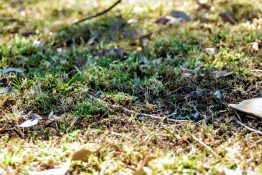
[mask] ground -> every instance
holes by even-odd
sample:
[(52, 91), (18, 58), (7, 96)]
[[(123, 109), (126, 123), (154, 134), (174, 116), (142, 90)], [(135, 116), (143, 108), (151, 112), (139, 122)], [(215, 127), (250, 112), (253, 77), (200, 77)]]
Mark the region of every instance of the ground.
[[(66, 162), (72, 153), (82, 147), (98, 150), (89, 155), (84, 161), (76, 161), (71, 164), (68, 174), (228, 174), (262, 174), (262, 140), (260, 135), (253, 133), (238, 125), (234, 120), (237, 114), (227, 106), (231, 103), (237, 103), (243, 100), (262, 96), (262, 13), (261, 0), (215, 0), (202, 4), (192, 0), (184, 1), (163, 0), (159, 1), (147, 1), (125, 0), (111, 11), (99, 17), (77, 25), (71, 25), (82, 17), (94, 14), (111, 5), (112, 1), (104, 0), (75, 1), (71, 0), (44, 1), (34, 0), (21, 1), (17, 0), (1, 0), (0, 5), (0, 66), (2, 71), (8, 68), (19, 68), (7, 73), (1, 72), (0, 83), (1, 89), (0, 100), (0, 174), (25, 174), (29, 171), (39, 171), (53, 168)], [(189, 21), (161, 24), (154, 22), (161, 17), (170, 16), (173, 9), (185, 12), (191, 17)], [(261, 130), (261, 120), (250, 119), (243, 115), (243, 123)], [(24, 128), (18, 126), (25, 121), (36, 116), (42, 117), (35, 126)], [(228, 74), (220, 74), (224, 69)]]

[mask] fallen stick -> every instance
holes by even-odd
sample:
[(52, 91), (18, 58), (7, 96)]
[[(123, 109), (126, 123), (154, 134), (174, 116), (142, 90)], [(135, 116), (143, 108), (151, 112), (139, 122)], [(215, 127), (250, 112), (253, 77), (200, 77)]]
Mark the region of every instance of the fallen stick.
[(248, 126), (236, 119), (235, 118), (235, 122), (243, 127), (248, 130), (255, 133), (262, 135), (262, 132), (258, 130), (252, 128)]
[(102, 15), (106, 13), (112, 9), (123, 0), (119, 0), (117, 1), (112, 5), (108, 8), (96, 14), (91, 16), (85, 17), (82, 19), (81, 19), (78, 21), (72, 24), (75, 25), (76, 25), (87, 20), (89, 20), (97, 17)]
[(199, 139), (194, 136), (196, 135), (191, 134), (192, 138), (204, 147), (208, 150), (214, 155), (217, 157), (218, 157), (218, 154), (209, 146)]
[(132, 110), (117, 104), (111, 104), (99, 98), (93, 96), (89, 94), (89, 97), (94, 100), (97, 100), (101, 102), (105, 105), (108, 107), (106, 108), (112, 107), (116, 109), (119, 109), (127, 113), (131, 114), (140, 115), (142, 116), (151, 118), (160, 120), (164, 121), (164, 120), (172, 122), (184, 122), (189, 120), (179, 120), (171, 119), (166, 116), (160, 117), (162, 116), (149, 114), (133, 111), (135, 110)]
[(252, 128), (248, 126), (241, 122), (241, 118), (237, 112), (235, 110), (235, 114), (236, 114), (238, 118), (235, 117), (235, 122), (240, 125), (244, 127), (246, 129), (252, 132), (254, 132), (258, 134), (262, 135), (262, 132), (258, 130)]

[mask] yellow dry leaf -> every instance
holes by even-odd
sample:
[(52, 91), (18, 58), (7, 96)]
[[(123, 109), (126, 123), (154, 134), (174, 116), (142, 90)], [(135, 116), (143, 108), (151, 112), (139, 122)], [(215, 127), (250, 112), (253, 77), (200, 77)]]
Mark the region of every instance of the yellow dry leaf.
[(95, 152), (88, 150), (90, 149), (85, 148), (81, 148), (83, 149), (80, 149), (76, 151), (71, 155), (71, 159), (69, 160), (74, 161), (79, 161), (77, 160), (81, 161), (88, 157), (89, 156), (93, 153)]

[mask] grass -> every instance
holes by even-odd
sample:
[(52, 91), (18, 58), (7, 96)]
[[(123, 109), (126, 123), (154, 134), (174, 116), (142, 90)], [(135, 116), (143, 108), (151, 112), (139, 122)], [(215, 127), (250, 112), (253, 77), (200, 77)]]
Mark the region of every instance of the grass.
[[(234, 112), (226, 106), (230, 103), (236, 103), (246, 99), (262, 96), (261, 81), (261, 44), (262, 38), (260, 1), (219, 1), (209, 2), (211, 9), (196, 9), (197, 3), (193, 1), (174, 2), (169, 0), (152, 2), (123, 2), (112, 11), (105, 15), (77, 26), (69, 26), (77, 19), (110, 6), (110, 1), (98, 1), (90, 4), (85, 1), (55, 1), (41, 1), (32, 0), (23, 2), (13, 1), (0, 1), (0, 65), (2, 69), (10, 67), (25, 68), (25, 73), (9, 73), (0, 76), (0, 122), (0, 174), (27, 174), (28, 170), (38, 171), (52, 168), (65, 162), (73, 151), (84, 145), (91, 148), (98, 147), (102, 149), (92, 154), (83, 162), (75, 162), (70, 166), (69, 174), (137, 174), (141, 163), (145, 161), (142, 174), (225, 174), (229, 171), (262, 174), (261, 145), (261, 137), (242, 128), (233, 122)], [(157, 25), (153, 21), (175, 9), (187, 12), (193, 20), (185, 23), (169, 25)], [(144, 117), (141, 113), (165, 116), (171, 114), (189, 117), (197, 112), (205, 119), (197, 122), (190, 121), (171, 123)], [(53, 113), (54, 118), (40, 120), (38, 125), (30, 128), (22, 129), (16, 126), (28, 119), (30, 111), (45, 117)], [(232, 12), (236, 23), (232, 24), (223, 22), (219, 14), (224, 12)], [(233, 74), (220, 78), (214, 78), (214, 71), (231, 70)], [(256, 128), (261, 129), (261, 120), (243, 120)], [(118, 105), (137, 112), (133, 115), (113, 106)], [(216, 98), (214, 94), (218, 90), (222, 95), (221, 99)], [(130, 24), (130, 18), (139, 21)]]

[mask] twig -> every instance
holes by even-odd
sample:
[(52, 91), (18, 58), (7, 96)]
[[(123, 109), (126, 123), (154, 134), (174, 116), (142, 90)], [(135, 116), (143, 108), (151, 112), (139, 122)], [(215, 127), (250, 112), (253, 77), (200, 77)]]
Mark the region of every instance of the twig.
[(249, 71), (253, 72), (262, 72), (262, 70), (258, 69), (254, 69)]
[(78, 21), (72, 24), (75, 25), (76, 25), (87, 20), (89, 20), (97, 17), (102, 15), (106, 13), (112, 9), (121, 2), (121, 0), (117, 0), (115, 3), (108, 8), (96, 14), (91, 16), (85, 17), (82, 19), (81, 19)]
[(235, 118), (235, 122), (240, 125), (247, 129), (248, 130), (252, 132), (254, 132), (258, 134), (262, 135), (262, 132), (252, 128), (248, 126), (241, 122), (241, 118), (237, 112), (235, 110), (235, 114), (236, 114), (238, 118), (239, 119)]
[(204, 147), (208, 150), (214, 155), (217, 157), (218, 157), (218, 154), (209, 146), (199, 139), (198, 138), (197, 139), (195, 135), (191, 134), (192, 138)]
[(255, 133), (262, 135), (262, 132), (258, 130), (252, 128), (248, 126), (236, 119), (235, 118), (235, 122), (243, 127), (248, 130)]
[(131, 114), (140, 115), (142, 116), (151, 118), (160, 120), (164, 121), (165, 120), (172, 122), (180, 122), (189, 121), (187, 120), (179, 120), (171, 119), (166, 116), (161, 117), (161, 116), (149, 114), (138, 112), (135, 111), (122, 106), (117, 104), (111, 104), (99, 98), (97, 98), (89, 94), (89, 97), (92, 99), (97, 100), (101, 102), (105, 105), (106, 105), (107, 108), (111, 107), (117, 109), (119, 109), (127, 113)]

